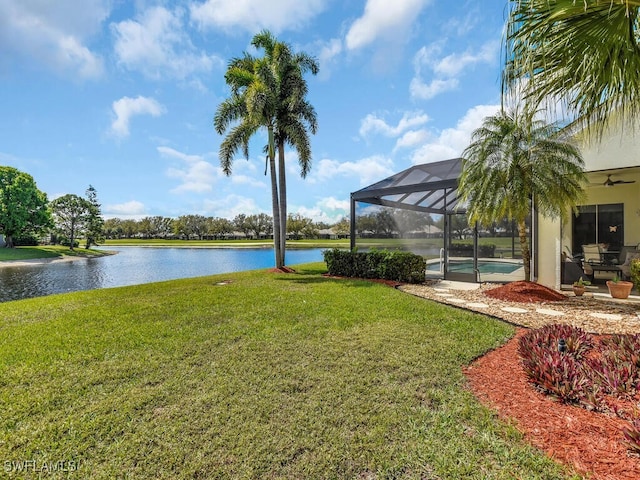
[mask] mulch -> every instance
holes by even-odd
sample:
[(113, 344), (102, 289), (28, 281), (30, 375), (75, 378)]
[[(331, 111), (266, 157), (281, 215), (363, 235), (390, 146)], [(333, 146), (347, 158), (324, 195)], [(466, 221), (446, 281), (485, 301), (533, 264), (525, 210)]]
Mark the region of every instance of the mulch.
[(522, 281), (515, 281), (484, 292), (488, 296), (500, 300), (527, 303), (566, 301), (568, 297), (554, 290), (534, 282)]
[[(552, 458), (571, 467), (581, 474), (589, 475), (592, 480), (640, 480), (640, 459), (630, 454), (622, 441), (623, 437), (622, 430), (629, 422), (611, 414), (598, 413), (576, 406), (564, 404), (536, 390), (529, 381), (520, 363), (517, 351), (518, 340), (527, 330), (521, 328), (507, 344), (483, 356), (466, 368), (465, 372), (473, 392), (486, 405), (496, 410), (499, 416), (508, 421), (514, 421), (516, 426), (533, 445), (543, 450)], [(490, 297), (502, 300), (529, 303), (556, 301), (566, 301), (567, 297), (556, 291), (535, 283), (521, 281), (507, 284), (484, 292)], [(612, 398), (608, 399), (609, 407), (630, 410), (637, 409), (637, 400), (633, 402)]]

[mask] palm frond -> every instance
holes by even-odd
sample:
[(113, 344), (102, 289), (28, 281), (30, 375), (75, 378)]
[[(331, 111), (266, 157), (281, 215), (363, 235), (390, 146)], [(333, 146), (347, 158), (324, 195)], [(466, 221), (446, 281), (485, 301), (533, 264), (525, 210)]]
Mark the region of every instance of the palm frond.
[(601, 134), (611, 114), (615, 111), (632, 124), (640, 112), (640, 56), (638, 22), (640, 11), (640, 2), (628, 0), (552, 0), (510, 0), (511, 9), (506, 32), (506, 61), (503, 80), (503, 92), (525, 83), (526, 100), (536, 106), (549, 99), (561, 101), (574, 116)]

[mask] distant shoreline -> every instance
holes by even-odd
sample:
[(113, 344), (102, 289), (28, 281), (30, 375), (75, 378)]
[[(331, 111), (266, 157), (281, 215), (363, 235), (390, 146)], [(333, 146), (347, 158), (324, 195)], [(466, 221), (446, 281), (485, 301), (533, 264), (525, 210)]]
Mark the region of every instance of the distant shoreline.
[(94, 258), (100, 258), (106, 256), (117, 254), (117, 251), (105, 251), (100, 255), (68, 255), (64, 254), (56, 257), (47, 257), (27, 259), (9, 260), (4, 260), (0, 261), (0, 268), (19, 267), (59, 263), (83, 260)]

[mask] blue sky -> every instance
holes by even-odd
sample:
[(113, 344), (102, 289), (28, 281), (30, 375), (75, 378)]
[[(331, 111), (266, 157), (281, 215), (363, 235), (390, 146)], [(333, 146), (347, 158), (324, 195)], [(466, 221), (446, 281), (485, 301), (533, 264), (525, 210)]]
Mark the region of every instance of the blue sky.
[(237, 213), (271, 213), (270, 182), (264, 175), (264, 134), (255, 138), (248, 161), (238, 157), (228, 178), (219, 169), (218, 149), (222, 138), (213, 130), (212, 119), (218, 104), (229, 94), (223, 78), (228, 60), (248, 49), (253, 35), (265, 27), (295, 48), (319, 58), (320, 74), (308, 77), (310, 99), (318, 114), (319, 132), (312, 137), (313, 161), (310, 175), (301, 180), (294, 151), (287, 154), (289, 211), (331, 223), (348, 214), (349, 193), (412, 165), (458, 157), (485, 116), (497, 112), (500, 94), (501, 44), (507, 0), (462, 1), (426, 0), (187, 0), (183, 1), (67, 0), (0, 0), (0, 162), (31, 174), (50, 199), (68, 193), (83, 195), (89, 184), (95, 186), (105, 217), (134, 218), (157, 215), (172, 217), (188, 214), (233, 218)]

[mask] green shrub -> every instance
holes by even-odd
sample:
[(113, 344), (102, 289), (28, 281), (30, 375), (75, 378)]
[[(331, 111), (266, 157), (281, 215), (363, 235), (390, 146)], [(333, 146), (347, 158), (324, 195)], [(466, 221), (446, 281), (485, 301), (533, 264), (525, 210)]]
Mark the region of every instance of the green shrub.
[(630, 277), (632, 282), (633, 282), (636, 289), (640, 290), (640, 259), (635, 259), (631, 261), (630, 268)]
[(36, 246), (39, 244), (39, 240), (35, 236), (29, 235), (25, 235), (27, 236), (22, 236), (16, 237), (13, 239), (15, 247), (16, 246)]
[(375, 250), (367, 252), (360, 252), (335, 249), (323, 251), (324, 262), (326, 262), (329, 274), (355, 278), (375, 278), (410, 283), (420, 283), (424, 281), (426, 268), (426, 262), (423, 257), (412, 253), (399, 251)]

